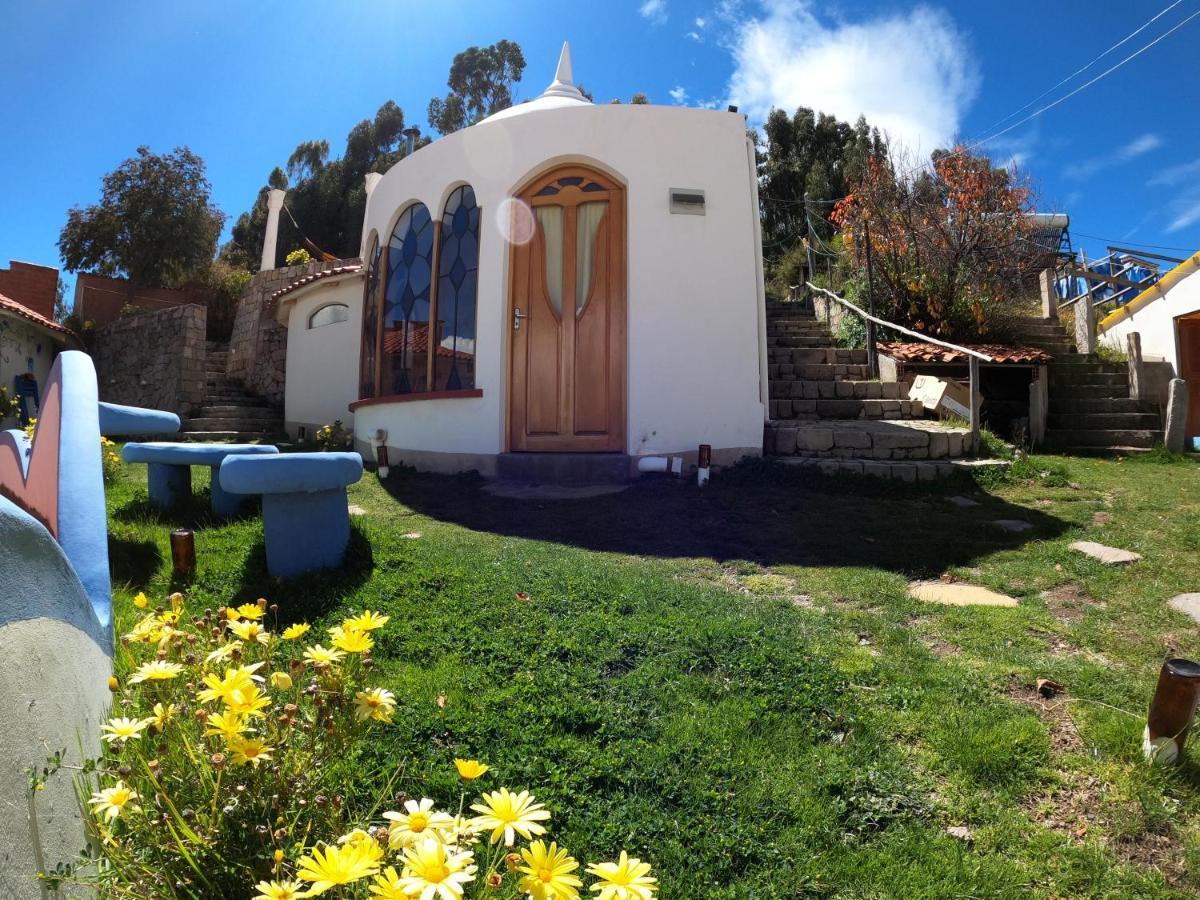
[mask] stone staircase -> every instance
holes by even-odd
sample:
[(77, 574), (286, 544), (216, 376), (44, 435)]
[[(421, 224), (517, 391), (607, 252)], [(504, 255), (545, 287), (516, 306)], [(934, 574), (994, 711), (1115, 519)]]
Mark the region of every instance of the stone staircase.
[(925, 419), (921, 402), (907, 400), (905, 385), (870, 380), (866, 351), (838, 348), (828, 328), (799, 303), (767, 303), (767, 331), (770, 421), (764, 432), (764, 455), (784, 458), (791, 464), (815, 466), (826, 472), (845, 472), (893, 477), (913, 481), (945, 476), (968, 462), (962, 458), (972, 451), (969, 429), (952, 427)]
[(282, 410), (262, 398), (246, 392), (241, 383), (225, 376), (229, 350), (226, 343), (208, 342), (206, 346), (206, 383), (207, 389), (205, 403), (183, 421), (181, 439), (192, 441), (233, 441), (242, 442), (259, 441), (272, 442), (283, 439), (284, 433)]
[(1127, 365), (1120, 363), (1105, 363), (1095, 354), (1078, 354), (1074, 341), (1059, 321), (1051, 319), (1028, 318), (1018, 320), (1022, 343), (1046, 350), (1054, 357), (1049, 367), (1049, 402), (1046, 441), (1049, 448), (1077, 453), (1123, 453), (1143, 451), (1162, 441), (1163, 434), (1158, 414), (1131, 398)]

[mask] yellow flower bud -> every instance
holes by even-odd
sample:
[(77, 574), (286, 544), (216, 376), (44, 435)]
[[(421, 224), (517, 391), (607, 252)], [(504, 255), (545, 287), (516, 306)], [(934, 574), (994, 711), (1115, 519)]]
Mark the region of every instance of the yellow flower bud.
[(284, 859), (284, 852), (280, 849), (276, 849), (274, 852), (274, 860), (277, 866), (282, 863)]
[(270, 677), (270, 682), (272, 687), (283, 690), (287, 690), (291, 689), (293, 682), (292, 678), (287, 673), (281, 672), (273, 672)]
[(149, 604), (149, 600), (147, 596), (144, 592), (138, 592), (133, 599), (133, 604), (140, 609), (146, 609)]
[(107, 686), (110, 691), (115, 693), (119, 688), (119, 683), (118, 679), (114, 676), (110, 676), (107, 680)]

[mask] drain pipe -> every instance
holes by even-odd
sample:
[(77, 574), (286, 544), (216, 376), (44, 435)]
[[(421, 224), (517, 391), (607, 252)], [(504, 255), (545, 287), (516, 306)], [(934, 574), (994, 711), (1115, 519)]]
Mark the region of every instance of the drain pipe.
[(388, 435), (387, 431), (382, 429), (377, 429), (372, 438), (372, 442), (376, 459), (378, 476), (383, 479), (387, 478), (390, 471), (386, 443)]

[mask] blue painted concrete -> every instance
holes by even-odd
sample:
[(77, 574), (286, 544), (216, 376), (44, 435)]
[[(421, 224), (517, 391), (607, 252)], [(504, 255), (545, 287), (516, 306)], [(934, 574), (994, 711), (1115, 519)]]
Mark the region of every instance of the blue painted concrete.
[(112, 656), (112, 642), (107, 623), (102, 623), (74, 567), (61, 546), (39, 521), (6, 498), (0, 495), (0, 573), (2, 577), (4, 602), (0, 606), (0, 627), (18, 621), (43, 618), (61, 621), (71, 625), (88, 635), (107, 656)]
[(181, 501), (191, 496), (191, 469), (187, 466), (170, 465), (150, 462), (147, 467), (149, 500), (157, 509), (166, 511)]
[(105, 436), (172, 433), (179, 431), (181, 425), (179, 415), (165, 411), (99, 402), (99, 428)]
[(279, 456), (278, 448), (270, 445), (154, 442), (130, 442), (122, 448), (122, 458), (127, 462), (148, 464), (148, 498), (157, 509), (166, 510), (191, 493), (190, 465), (205, 465), (211, 468), (211, 508), (217, 517), (232, 517), (240, 513), (246, 499), (222, 488), (219, 473), (223, 461), (233, 455), (264, 458)]
[(291, 578), (312, 570), (337, 567), (342, 563), (349, 540), (350, 530), (346, 485), (359, 481), (363, 472), (362, 457), (356, 453), (299, 453), (267, 457), (230, 456), (221, 464), (220, 481), (223, 490), (237, 494), (262, 494), (264, 527), (268, 571), (274, 577)]
[(244, 495), (237, 494), (226, 491), (220, 484), (220, 465), (210, 466), (211, 476), (211, 509), (216, 516), (224, 518), (235, 517), (241, 513), (247, 499)]
[(232, 454), (247, 455), (279, 455), (278, 448), (271, 445), (243, 444), (161, 442), (130, 442), (123, 447), (122, 458), (128, 463), (157, 463), (179, 465), (196, 465), (219, 466), (226, 457)]
[(362, 458), (358, 453), (348, 452), (330, 453), (289, 453), (270, 458), (257, 458), (241, 456), (229, 458), (221, 466), (221, 484), (226, 491), (243, 494), (265, 494), (321, 491), (354, 483), (361, 479), (363, 468)]
[(23, 429), (8, 429), (0, 433), (0, 442), (7, 443), (11, 442), (17, 451), (16, 457), (21, 465), (23, 477), (28, 477), (28, 472), (32, 443), (26, 435)]
[(92, 604), (99, 622), (107, 629), (111, 626), (111, 588), (108, 554), (106, 513), (99, 425), (97, 380), (91, 357), (80, 351), (64, 351), (56, 358), (48, 383), (61, 379), (61, 422), (60, 427), (58, 505), (58, 541), (74, 568)]

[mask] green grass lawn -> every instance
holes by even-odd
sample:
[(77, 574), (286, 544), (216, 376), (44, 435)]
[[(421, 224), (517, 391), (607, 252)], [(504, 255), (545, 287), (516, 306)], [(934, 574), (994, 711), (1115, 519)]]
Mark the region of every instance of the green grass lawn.
[[(1141, 731), (1158, 669), (1165, 656), (1200, 654), (1198, 627), (1166, 606), (1169, 596), (1200, 589), (1200, 467), (1157, 457), (1124, 460), (1036, 459), (1027, 479), (982, 489), (966, 482), (933, 486), (832, 478), (754, 463), (726, 473), (702, 492), (689, 484), (642, 481), (623, 494), (580, 501), (531, 502), (492, 498), (474, 480), (395, 473), (385, 484), (369, 473), (350, 495), (362, 507), (344, 570), (276, 586), (265, 575), (260, 519), (213, 525), (206, 517), (207, 492), (176, 515), (159, 517), (146, 504), (144, 467), (127, 465), (109, 496), (118, 626), (133, 620), (131, 593), (172, 591), (168, 531), (179, 524), (197, 528), (198, 576), (186, 591), (194, 608), (268, 596), (288, 617), (322, 623), (367, 607), (392, 615), (376, 649), (378, 681), (401, 698), (397, 717), (362, 754), (362, 766), (398, 771), (397, 788), (456, 802), (453, 756), (479, 756), (495, 769), (486, 784), (529, 788), (554, 811), (553, 834), (581, 858), (604, 859), (623, 847), (654, 864), (665, 898), (1191, 896), (1200, 886), (1200, 766), (1154, 771), (1141, 762)], [(946, 574), (1018, 597), (1018, 608), (950, 608), (920, 603), (905, 595), (909, 580)], [(1108, 569), (1067, 548), (1082, 537), (1140, 552), (1146, 560), (1123, 569)], [(1031, 687), (1040, 676), (1063, 683), (1066, 694), (1044, 702)], [(1018, 517), (1036, 526), (1021, 535), (1007, 534), (989, 523)], [(945, 497), (966, 492), (981, 505), (959, 510)]]

